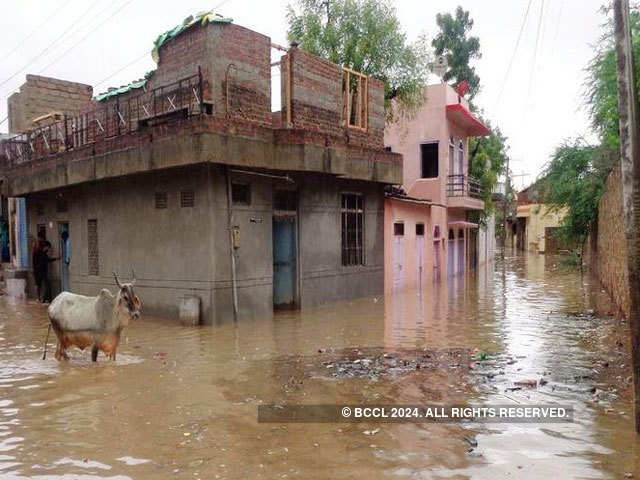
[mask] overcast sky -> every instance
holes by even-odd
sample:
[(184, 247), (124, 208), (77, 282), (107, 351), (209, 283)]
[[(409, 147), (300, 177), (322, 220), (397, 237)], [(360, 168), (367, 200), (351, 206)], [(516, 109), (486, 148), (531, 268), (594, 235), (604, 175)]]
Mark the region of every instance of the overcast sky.
[[(515, 186), (520, 187), (534, 179), (548, 159), (555, 146), (565, 138), (589, 133), (588, 119), (582, 105), (584, 69), (593, 54), (593, 47), (601, 32), (600, 26), (604, 19), (599, 9), (604, 0), (532, 0), (528, 17), (512, 68), (501, 96), (507, 69), (529, 0), (396, 0), (397, 13), (409, 39), (413, 40), (423, 32), (433, 37), (436, 32), (435, 15), (439, 12), (452, 12), (458, 4), (469, 10), (474, 22), (473, 34), (480, 38), (482, 57), (476, 64), (483, 88), (476, 102), (509, 138), (512, 167), (516, 174), (526, 173), (530, 176), (515, 178)], [(286, 0), (219, 0), (209, 3), (196, 0), (4, 0), (0, 17), (0, 84), (0, 121), (6, 117), (6, 97), (24, 82), (26, 73), (35, 73), (94, 85), (96, 93), (140, 77), (155, 66), (147, 52), (158, 34), (178, 24), (186, 16), (221, 5), (217, 11), (233, 18), (234, 22), (270, 36), (273, 42), (286, 44)], [(537, 53), (535, 47), (540, 17), (541, 21)], [(8, 125), (6, 121), (0, 127), (0, 132), (7, 132)]]

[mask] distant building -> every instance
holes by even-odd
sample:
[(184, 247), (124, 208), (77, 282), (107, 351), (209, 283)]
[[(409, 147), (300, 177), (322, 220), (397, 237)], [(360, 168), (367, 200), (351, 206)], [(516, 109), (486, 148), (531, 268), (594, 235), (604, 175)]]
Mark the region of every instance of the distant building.
[(512, 232), (515, 236), (515, 245), (518, 250), (529, 251), (541, 253), (555, 253), (566, 246), (560, 244), (554, 235), (566, 213), (566, 210), (556, 210), (544, 203), (544, 196), (540, 186), (541, 179), (518, 193), (516, 219)]
[(470, 112), (468, 102), (449, 85), (443, 83), (426, 87), (427, 102), (410, 120), (404, 119), (388, 127), (385, 133), (385, 146), (403, 155), (403, 171), (402, 188), (389, 193), (385, 205), (385, 290), (390, 291), (405, 288), (418, 288), (425, 282), (459, 275), (472, 266), (491, 261), (494, 249), (495, 227), (493, 218), (489, 219), (488, 228), (479, 235), (478, 224), (468, 220), (468, 212), (484, 210), (483, 191), (478, 181), (469, 175), (469, 137), (490, 135), (489, 129)]
[[(59, 252), (63, 230), (69, 232), (72, 257), (69, 272), (72, 292), (95, 295), (101, 288), (113, 286), (113, 271), (125, 279), (134, 268), (145, 312), (176, 317), (184, 297), (198, 297), (204, 323), (230, 318), (235, 296), (241, 315), (269, 314), (275, 307), (298, 308), (336, 300), (376, 294), (383, 292), (384, 187), (402, 181), (402, 157), (382, 149), (385, 122), (384, 83), (314, 56), (298, 48), (282, 49), (263, 35), (232, 23), (229, 19), (197, 17), (166, 33), (157, 46), (158, 69), (141, 80), (94, 96), (90, 86), (29, 75), (26, 84), (10, 100), (10, 123), (19, 135), (0, 144), (4, 194), (23, 199), (26, 210), (25, 236), (31, 241), (41, 231)], [(280, 67), (281, 111), (271, 112), (272, 62)], [(59, 292), (62, 272), (52, 267), (53, 285)]]

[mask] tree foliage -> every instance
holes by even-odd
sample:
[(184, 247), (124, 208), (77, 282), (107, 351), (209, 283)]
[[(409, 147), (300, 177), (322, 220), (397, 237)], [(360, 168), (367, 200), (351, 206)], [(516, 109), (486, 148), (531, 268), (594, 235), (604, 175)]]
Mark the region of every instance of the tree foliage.
[[(592, 126), (599, 139), (599, 145), (590, 145), (580, 138), (566, 141), (557, 148), (544, 173), (546, 177), (543, 181), (545, 196), (545, 202), (551, 204), (555, 209), (566, 208), (568, 212), (561, 224), (560, 234), (564, 241), (582, 243), (592, 230), (597, 218), (599, 201), (603, 193), (606, 179), (612, 169), (619, 152), (619, 127), (617, 73), (617, 56), (615, 50), (614, 25), (609, 19), (604, 25), (604, 33), (596, 48), (594, 57), (586, 68), (587, 78), (585, 85), (585, 103), (591, 119)], [(636, 9), (632, 9), (630, 17), (635, 55), (640, 59), (640, 12)], [(640, 62), (636, 62), (636, 75), (640, 75)], [(604, 9), (604, 14), (608, 13), (609, 9)]]
[[(596, 53), (587, 68), (586, 95), (586, 102), (594, 130), (599, 134), (603, 148), (619, 151), (619, 126), (617, 76), (617, 56), (615, 50), (615, 43), (614, 26), (612, 20), (608, 20), (604, 27), (605, 31), (596, 48)], [(630, 18), (633, 42), (634, 57), (640, 58), (640, 12), (632, 8)], [(635, 62), (637, 89), (640, 89), (640, 62)]]
[(485, 120), (483, 121), (491, 130), (490, 136), (486, 137), (475, 137), (469, 140), (469, 175), (477, 179), (484, 189), (484, 194), (485, 208), (482, 217), (492, 213), (494, 209), (493, 200), (492, 202), (494, 188), (498, 181), (499, 176), (505, 173), (505, 167), (507, 156), (506, 138), (498, 127), (492, 127), (489, 121)]
[(444, 76), (445, 81), (453, 80), (457, 83), (467, 79), (470, 86), (469, 98), (473, 99), (480, 89), (480, 79), (471, 63), (473, 59), (481, 58), (479, 38), (474, 36), (468, 36), (473, 26), (473, 20), (469, 17), (469, 12), (458, 6), (455, 12), (455, 17), (448, 13), (436, 15), (436, 21), (440, 31), (432, 43), (435, 50), (435, 55), (445, 55), (448, 61), (449, 69)]
[(550, 204), (554, 210), (567, 209), (567, 213), (561, 222), (558, 234), (563, 240), (569, 243), (583, 244), (597, 219), (598, 211), (598, 203), (604, 191), (604, 186), (611, 167), (609, 156), (604, 154), (602, 147), (589, 145), (582, 139), (570, 140), (558, 146), (545, 170), (541, 183), (541, 191), (545, 203)]
[(423, 36), (415, 44), (409, 44), (397, 18), (395, 9), (388, 0), (297, 0), (295, 7), (289, 4), (287, 16), (289, 41), (298, 42), (300, 46), (311, 53), (357, 71), (385, 80), (387, 101), (396, 98), (405, 109), (415, 111), (424, 101), (424, 87), (428, 72), (428, 64), (431, 57), (426, 41)]

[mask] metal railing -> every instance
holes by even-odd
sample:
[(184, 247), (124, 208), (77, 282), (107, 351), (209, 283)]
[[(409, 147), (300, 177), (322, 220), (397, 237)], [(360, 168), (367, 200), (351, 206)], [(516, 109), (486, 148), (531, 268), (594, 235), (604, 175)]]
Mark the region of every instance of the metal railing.
[(199, 68), (196, 74), (140, 94), (108, 101), (103, 107), (74, 116), (63, 115), (61, 119), (50, 124), (0, 142), (0, 156), (5, 155), (8, 167), (40, 159), (63, 152), (72, 150), (136, 131), (151, 120), (159, 119), (181, 113), (186, 117), (202, 114), (205, 110), (203, 97), (204, 87), (202, 75)]
[(447, 185), (447, 196), (449, 197), (466, 196), (480, 199), (484, 198), (484, 189), (478, 180), (470, 176), (462, 174), (458, 174), (454, 175), (449, 175)]

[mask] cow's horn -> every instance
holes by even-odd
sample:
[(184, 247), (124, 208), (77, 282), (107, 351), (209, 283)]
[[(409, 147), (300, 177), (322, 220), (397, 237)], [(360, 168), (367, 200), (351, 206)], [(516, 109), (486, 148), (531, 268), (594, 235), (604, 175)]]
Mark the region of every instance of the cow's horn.
[(134, 269), (132, 269), (132, 276), (131, 285), (135, 285), (136, 281), (136, 277)]
[(115, 279), (116, 285), (120, 288), (121, 288), (121, 284), (118, 278), (116, 273), (114, 271), (113, 274)]

